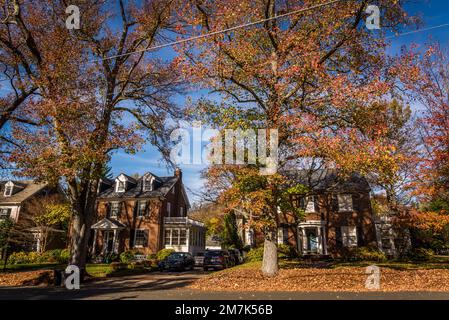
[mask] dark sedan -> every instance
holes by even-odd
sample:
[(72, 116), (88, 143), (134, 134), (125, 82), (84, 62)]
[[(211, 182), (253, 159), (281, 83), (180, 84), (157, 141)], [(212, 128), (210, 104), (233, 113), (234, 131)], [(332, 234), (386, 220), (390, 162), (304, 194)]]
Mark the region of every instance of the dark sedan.
[(231, 258), (228, 251), (226, 250), (209, 250), (204, 253), (204, 260), (203, 267), (205, 271), (211, 268), (215, 270), (220, 269), (224, 269), (228, 267), (233, 265), (233, 260), (231, 263)]
[(189, 253), (183, 252), (175, 252), (170, 254), (167, 258), (159, 262), (158, 266), (161, 271), (168, 270), (176, 270), (178, 271), (193, 270), (194, 266), (194, 260), (193, 256)]

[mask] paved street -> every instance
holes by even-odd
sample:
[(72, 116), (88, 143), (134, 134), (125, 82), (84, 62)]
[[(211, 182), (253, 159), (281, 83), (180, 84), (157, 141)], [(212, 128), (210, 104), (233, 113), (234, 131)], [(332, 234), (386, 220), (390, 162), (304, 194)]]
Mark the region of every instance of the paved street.
[(449, 299), (449, 293), (410, 292), (386, 293), (351, 293), (317, 292), (308, 293), (302, 292), (207, 292), (185, 288), (193, 281), (209, 273), (199, 271), (174, 273), (162, 273), (158, 272), (149, 274), (119, 278), (109, 278), (82, 285), (80, 290), (69, 291), (64, 288), (42, 288), (34, 287), (0, 288), (0, 299), (28, 299), (32, 300), (47, 299), (71, 299), (116, 300), (137, 299), (160, 300), (170, 299), (175, 300), (224, 300), (228, 299), (257, 300), (302, 300), (335, 299), (339, 300), (358, 299), (372, 299), (377, 300), (392, 299), (396, 300), (415, 299)]

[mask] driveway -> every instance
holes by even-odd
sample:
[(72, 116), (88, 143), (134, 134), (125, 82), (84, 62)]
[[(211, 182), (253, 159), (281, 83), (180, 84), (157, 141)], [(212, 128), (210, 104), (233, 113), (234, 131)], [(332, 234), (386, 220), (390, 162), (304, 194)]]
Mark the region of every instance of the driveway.
[(224, 292), (210, 292), (190, 289), (186, 287), (194, 281), (211, 273), (202, 271), (178, 272), (156, 272), (142, 275), (102, 279), (94, 282), (83, 284), (80, 289), (70, 291), (64, 288), (42, 287), (0, 287), (0, 300), (18, 299), (23, 300), (62, 300), (66, 299), (115, 300), (141, 299), (150, 300), (276, 300), (341, 300), (358, 299), (381, 300), (390, 299), (394, 300), (413, 299), (449, 299), (449, 293), (425, 292), (403, 292), (385, 293), (371, 292), (367, 293), (307, 292), (246, 292), (242, 291)]

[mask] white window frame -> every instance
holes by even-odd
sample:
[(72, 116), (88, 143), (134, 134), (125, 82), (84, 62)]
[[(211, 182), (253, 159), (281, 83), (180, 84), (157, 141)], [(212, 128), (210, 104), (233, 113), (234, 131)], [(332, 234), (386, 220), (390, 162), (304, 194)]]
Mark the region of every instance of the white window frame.
[[(4, 220), (6, 219), (11, 218), (12, 212), (12, 208), (8, 207), (1, 207), (0, 210), (0, 220)], [(6, 213), (6, 214), (4, 213), (5, 211)], [(9, 211), (9, 216), (8, 214)]]
[(11, 181), (9, 181), (5, 184), (4, 197), (11, 197), (13, 192), (14, 187), (14, 183)]
[[(120, 202), (118, 201), (113, 201), (110, 203), (111, 205), (110, 218), (118, 218), (118, 217), (120, 214)], [(117, 206), (117, 210), (115, 215), (114, 213), (114, 207), (115, 203)]]
[(150, 176), (143, 178), (143, 188), (142, 186), (143, 192), (153, 191), (153, 187), (154, 177)]
[(135, 229), (134, 234), (134, 245), (133, 247), (137, 248), (141, 248), (145, 247), (145, 244), (137, 244), (137, 237), (138, 231), (143, 231), (145, 236), (146, 233), (146, 245), (148, 245), (149, 235), (149, 230), (147, 229)]
[[(119, 181), (117, 181), (116, 192), (118, 193), (122, 193), (126, 191), (126, 181), (117, 180)], [(121, 184), (123, 184), (123, 188), (121, 188)]]
[(341, 212), (352, 212), (353, 210), (353, 203), (352, 194), (339, 194), (337, 195), (338, 205), (338, 211)]
[[(166, 228), (164, 234), (164, 245), (167, 246), (186, 246), (188, 242), (188, 235), (187, 228)], [(185, 241), (183, 245), (181, 242), (181, 232), (185, 232), (185, 238), (184, 236)], [(167, 243), (167, 239), (166, 235), (168, 231), (169, 233), (169, 243)], [(176, 243), (175, 243), (174, 232), (175, 231), (177, 232)]]
[(353, 247), (357, 247), (357, 227), (355, 226), (342, 226), (341, 229), (342, 243), (344, 247), (348, 247), (349, 248)]
[[(145, 210), (146, 212), (147, 205), (147, 201), (145, 200), (141, 200), (137, 202), (137, 217), (140, 218), (144, 217), (146, 213)], [(143, 205), (143, 209), (142, 207)]]
[(305, 209), (305, 213), (316, 213), (315, 197), (313, 196), (309, 196), (305, 198), (306, 202)]
[(279, 227), (278, 229), (277, 236), (277, 240), (278, 244), (284, 244), (284, 229), (283, 227)]
[(167, 202), (167, 216), (170, 217), (171, 217), (171, 203), (169, 202)]

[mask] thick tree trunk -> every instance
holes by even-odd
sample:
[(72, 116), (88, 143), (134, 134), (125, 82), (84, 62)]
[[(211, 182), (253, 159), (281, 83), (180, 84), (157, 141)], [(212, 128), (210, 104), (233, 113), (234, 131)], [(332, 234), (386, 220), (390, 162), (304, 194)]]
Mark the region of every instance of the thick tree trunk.
[(86, 192), (81, 193), (79, 197), (73, 197), (73, 195), (77, 193), (72, 192), (72, 206), (74, 211), (71, 222), (70, 231), (70, 243), (71, 255), (70, 264), (78, 266), (81, 272), (81, 279), (83, 279), (87, 260), (88, 244), (90, 232), (95, 216), (96, 191), (97, 189), (98, 181), (94, 181), (93, 183), (86, 183), (87, 187), (83, 188)]
[(71, 259), (70, 263), (77, 266), (81, 269), (85, 268), (87, 256), (87, 250), (91, 223), (89, 223), (85, 213), (80, 214), (76, 213), (72, 219), (71, 230)]
[(273, 277), (277, 275), (278, 271), (278, 261), (277, 244), (275, 234), (275, 232), (271, 232), (265, 236), (264, 247), (263, 261), (261, 270), (264, 275), (269, 277)]

